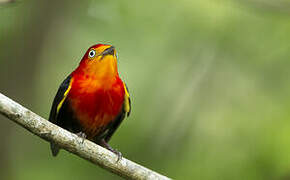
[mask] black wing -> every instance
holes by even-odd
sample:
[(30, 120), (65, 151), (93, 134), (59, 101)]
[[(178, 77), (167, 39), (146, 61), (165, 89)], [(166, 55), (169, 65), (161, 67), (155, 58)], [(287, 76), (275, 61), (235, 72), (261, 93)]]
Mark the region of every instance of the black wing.
[(71, 80), (71, 76), (69, 75), (62, 83), (59, 88), (53, 102), (49, 117), (49, 121), (55, 124), (57, 124), (57, 117), (62, 106), (64, 102), (69, 90), (70, 90)]
[(123, 106), (121, 113), (118, 116), (113, 122), (109, 128), (107, 134), (106, 132), (105, 138), (104, 138), (107, 143), (109, 141), (111, 137), (119, 126), (123, 120), (126, 116), (129, 117), (131, 110), (131, 101), (128, 89), (125, 83), (124, 84), (125, 94)]

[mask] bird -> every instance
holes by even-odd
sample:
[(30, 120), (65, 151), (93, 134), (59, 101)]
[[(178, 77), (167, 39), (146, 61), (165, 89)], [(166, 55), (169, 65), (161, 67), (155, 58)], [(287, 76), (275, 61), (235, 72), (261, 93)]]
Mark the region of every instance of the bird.
[[(122, 156), (120, 152), (112, 148), (108, 143), (111, 138), (125, 117), (129, 117), (131, 110), (131, 100), (127, 86), (121, 79), (118, 72), (117, 63), (117, 56), (115, 47), (108, 44), (95, 44), (88, 49), (81, 60), (78, 67), (62, 82), (53, 101), (49, 116), (49, 121), (83, 138), (85, 138), (94, 142), (109, 150), (117, 155), (119, 160)], [(53, 156), (57, 156), (61, 147), (51, 141), (50, 148)]]

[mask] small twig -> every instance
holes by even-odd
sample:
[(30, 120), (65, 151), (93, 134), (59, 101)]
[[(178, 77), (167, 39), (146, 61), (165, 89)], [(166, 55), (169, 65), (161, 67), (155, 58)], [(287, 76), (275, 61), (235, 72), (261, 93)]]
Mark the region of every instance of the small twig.
[(268, 0), (240, 0), (236, 2), (238, 2), (247, 6), (251, 8), (268, 12), (281, 13), (289, 14), (290, 12), (290, 5), (289, 1), (283, 0), (274, 0), (276, 1)]
[(88, 140), (86, 140), (82, 143), (83, 139), (72, 133), (53, 124), (17, 103), (0, 93), (0, 114), (2, 114), (13, 121), (22, 126), (34, 134), (48, 141), (55, 143), (62, 148), (81, 157), (114, 173), (127, 179), (146, 180), (168, 180), (169, 178), (159, 174), (153, 171), (131, 161), (123, 158), (117, 162), (117, 158), (118, 158), (115, 154)]
[(0, 0), (0, 4), (3, 4), (12, 3), (16, 0)]

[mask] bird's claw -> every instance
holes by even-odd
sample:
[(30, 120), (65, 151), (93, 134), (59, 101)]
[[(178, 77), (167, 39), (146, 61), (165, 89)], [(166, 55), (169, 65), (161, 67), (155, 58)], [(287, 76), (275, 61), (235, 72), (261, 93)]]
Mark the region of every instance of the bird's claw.
[(115, 162), (119, 162), (122, 158), (122, 153), (117, 150), (114, 149), (103, 139), (99, 141), (99, 144), (112, 152), (118, 156), (117, 161)]
[(118, 156), (116, 157), (118, 157), (116, 162), (119, 162), (122, 158), (122, 153), (117, 150), (116, 151), (114, 148), (112, 152)]
[(85, 133), (84, 132), (83, 132), (76, 133), (77, 136), (81, 138), (82, 138), (82, 143), (83, 145), (84, 141), (86, 138), (87, 137)]

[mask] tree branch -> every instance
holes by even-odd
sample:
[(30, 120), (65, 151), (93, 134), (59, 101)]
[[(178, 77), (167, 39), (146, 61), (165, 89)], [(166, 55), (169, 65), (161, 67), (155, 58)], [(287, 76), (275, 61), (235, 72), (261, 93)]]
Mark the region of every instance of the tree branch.
[(46, 120), (29, 110), (12, 100), (0, 93), (0, 114), (2, 114), (13, 121), (27, 129), (29, 131), (47, 141), (53, 142), (60, 146), (61, 148), (66, 150), (79, 156), (116, 174), (127, 179), (142, 180), (169, 180), (169, 178), (159, 174), (151, 170), (144, 167), (124, 158), (117, 162), (117, 156), (113, 153), (102, 147), (88, 140), (84, 140), (76, 135), (68, 131), (57, 126)]

